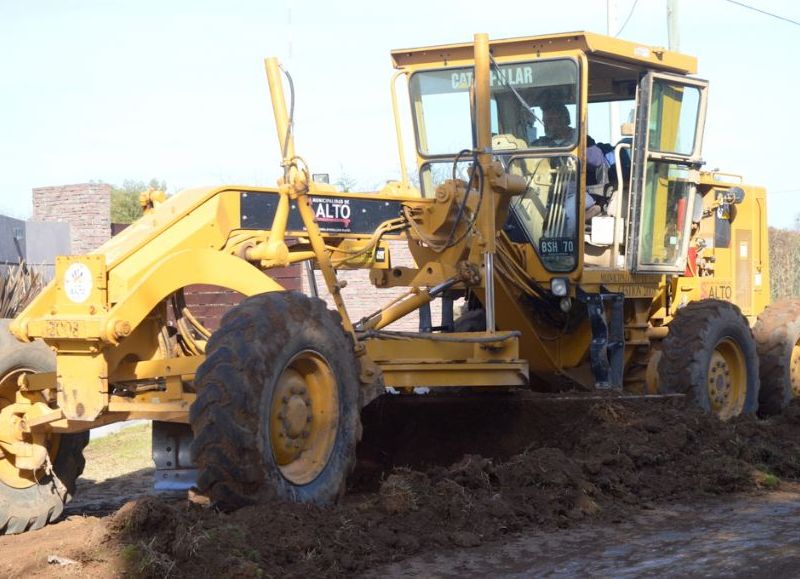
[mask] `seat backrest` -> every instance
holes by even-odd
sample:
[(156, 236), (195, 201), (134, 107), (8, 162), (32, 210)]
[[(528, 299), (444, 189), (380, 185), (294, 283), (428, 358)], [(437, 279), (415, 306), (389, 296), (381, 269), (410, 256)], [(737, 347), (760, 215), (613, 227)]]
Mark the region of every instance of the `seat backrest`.
[(492, 149), (495, 151), (502, 151), (526, 149), (528, 144), (523, 139), (519, 138), (512, 134), (499, 134), (493, 136), (491, 141)]

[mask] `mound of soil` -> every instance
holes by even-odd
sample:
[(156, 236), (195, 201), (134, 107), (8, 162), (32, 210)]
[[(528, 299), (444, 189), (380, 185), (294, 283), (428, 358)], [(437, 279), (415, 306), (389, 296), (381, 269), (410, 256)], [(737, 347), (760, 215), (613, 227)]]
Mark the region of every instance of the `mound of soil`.
[(620, 521), (658, 502), (777, 486), (781, 479), (800, 479), (800, 403), (795, 403), (781, 416), (762, 421), (747, 416), (725, 423), (685, 407), (681, 401), (539, 399), (525, 396), (474, 400), (467, 399), (411, 401), (383, 399), (364, 411), (365, 437), (360, 449), (360, 467), (351, 480), (351, 491), (342, 504), (331, 509), (271, 502), (224, 515), (190, 501), (169, 503), (152, 497), (129, 503), (114, 516), (105, 544), (119, 546), (128, 571), (139, 575), (170, 576), (347, 576), (418, 553), (458, 547), (473, 547), (531, 527), (554, 528), (570, 526), (589, 517)]

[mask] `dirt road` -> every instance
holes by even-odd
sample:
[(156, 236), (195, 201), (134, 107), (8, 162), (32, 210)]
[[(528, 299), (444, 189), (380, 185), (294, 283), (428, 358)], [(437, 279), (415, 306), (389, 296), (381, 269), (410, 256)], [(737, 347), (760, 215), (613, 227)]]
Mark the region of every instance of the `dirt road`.
[[(589, 521), (573, 528), (546, 532), (538, 530), (468, 549), (436, 550), (366, 571), (363, 577), (520, 577), (543, 576), (565, 577), (586, 576), (620, 577), (751, 576), (793, 577), (800, 572), (800, 483), (784, 483), (780, 489), (751, 495), (738, 495), (658, 506), (647, 509), (626, 520)], [(124, 547), (114, 542), (109, 533), (110, 518), (73, 515), (67, 520), (29, 535), (0, 538), (0, 577), (112, 576), (134, 571)], [(150, 474), (140, 472), (125, 479), (133, 485), (145, 484)], [(62, 565), (47, 562), (53, 555), (75, 562)], [(100, 488), (87, 490), (94, 496), (106, 495), (107, 488)], [(114, 506), (114, 501), (106, 500), (104, 510)]]
[(759, 576), (796, 577), (800, 572), (800, 484), (790, 484), (779, 490), (755, 496), (737, 496), (660, 506), (643, 512), (626, 521), (583, 525), (578, 528), (547, 533), (541, 532), (525, 533), (520, 537), (472, 549), (443, 553), (431, 553), (371, 570), (364, 577), (543, 577), (547, 576), (584, 577), (590, 576), (613, 577)]
[[(655, 404), (639, 400), (500, 400), (430, 404), (415, 409), (391, 402), (374, 406), (364, 412), (365, 436), (359, 451), (359, 464), (344, 501), (333, 509), (271, 502), (223, 514), (186, 499), (146, 498), (118, 507), (149, 488), (152, 473), (139, 463), (134, 473), (87, 471), (67, 520), (26, 535), (0, 538), (0, 576), (145, 576), (198, 577), (215, 576), (348, 577), (361, 574), (421, 576), (540, 575), (799, 575), (800, 543), (800, 404), (795, 403), (782, 416), (763, 421), (748, 416), (723, 423), (673, 401)], [(127, 442), (108, 449), (115, 458), (137, 447)], [(67, 565), (46, 563), (50, 554), (71, 560)]]

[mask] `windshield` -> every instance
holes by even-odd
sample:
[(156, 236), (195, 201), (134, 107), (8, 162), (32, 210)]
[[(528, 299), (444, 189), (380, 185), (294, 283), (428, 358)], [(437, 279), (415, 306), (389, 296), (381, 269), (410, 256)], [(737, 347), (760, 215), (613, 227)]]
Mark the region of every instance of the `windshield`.
[[(531, 150), (547, 148), (574, 148), (577, 142), (577, 127), (578, 67), (576, 61), (569, 59), (557, 59), (544, 61), (524, 62), (492, 66), (490, 79), (492, 147), (496, 150)], [(423, 156), (455, 156), (460, 150), (473, 148), (470, 95), (473, 78), (473, 66), (420, 72), (412, 75), (409, 87), (419, 153)]]

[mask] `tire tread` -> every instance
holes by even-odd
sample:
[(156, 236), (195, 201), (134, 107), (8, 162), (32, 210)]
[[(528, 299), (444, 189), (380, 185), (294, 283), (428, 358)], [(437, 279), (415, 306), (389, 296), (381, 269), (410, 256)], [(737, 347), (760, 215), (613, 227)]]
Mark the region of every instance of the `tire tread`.
[[(355, 395), (349, 390), (348, 406), (358, 406), (358, 374), (351, 335), (343, 329), (339, 314), (328, 309), (324, 301), (292, 291), (261, 294), (246, 299), (223, 316), (219, 330), (212, 335), (207, 346), (207, 358), (197, 371), (195, 382), (198, 395), (190, 410), (190, 420), (194, 433), (192, 456), (200, 471), (198, 482), (199, 491), (210, 496), (214, 505), (223, 510), (233, 510), (275, 495), (294, 501), (305, 501), (272, 465), (265, 464), (260, 448), (263, 424), (259, 412), (264, 381), (276, 370), (273, 366), (294, 334), (301, 329), (319, 334), (319, 339), (339, 345), (343, 360), (336, 362), (347, 365), (347, 374), (356, 378), (355, 384), (345, 384), (344, 388), (355, 388)], [(347, 476), (355, 465), (355, 440), (343, 444), (343, 456), (334, 457), (340, 465), (341, 476), (329, 477), (336, 488), (323, 488), (310, 501), (324, 503), (333, 502), (344, 493)], [(359, 409), (348, 407), (339, 420), (348, 421), (347, 427), (357, 433), (361, 431)]]
[(735, 338), (743, 352), (747, 366), (748, 382), (743, 414), (751, 414), (757, 410), (759, 385), (758, 366), (754, 340), (747, 320), (736, 305), (722, 300), (708, 299), (690, 302), (678, 310), (670, 324), (668, 335), (663, 341), (662, 354), (658, 365), (659, 388), (662, 393), (680, 393), (692, 396), (696, 405), (710, 412), (710, 405), (706, 391), (709, 351), (716, 346), (718, 334), (740, 334), (744, 339)]

